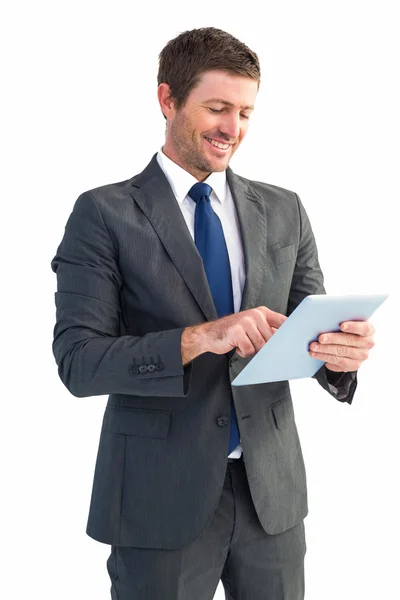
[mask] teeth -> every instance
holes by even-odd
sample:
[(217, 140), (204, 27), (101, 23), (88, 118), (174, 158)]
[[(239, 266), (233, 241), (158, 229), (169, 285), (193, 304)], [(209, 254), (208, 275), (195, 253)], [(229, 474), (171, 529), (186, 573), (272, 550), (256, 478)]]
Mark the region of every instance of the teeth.
[(227, 149), (229, 148), (229, 144), (224, 144), (220, 143), (208, 138), (206, 138), (211, 144), (221, 149)]

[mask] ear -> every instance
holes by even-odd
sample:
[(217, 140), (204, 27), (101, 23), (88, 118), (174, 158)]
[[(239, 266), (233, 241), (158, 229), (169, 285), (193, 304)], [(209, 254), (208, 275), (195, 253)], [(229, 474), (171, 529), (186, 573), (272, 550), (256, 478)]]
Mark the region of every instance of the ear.
[(158, 87), (157, 95), (161, 110), (164, 115), (168, 120), (175, 115), (175, 109), (174, 107), (175, 105), (174, 100), (170, 97), (170, 86), (165, 83), (161, 83)]

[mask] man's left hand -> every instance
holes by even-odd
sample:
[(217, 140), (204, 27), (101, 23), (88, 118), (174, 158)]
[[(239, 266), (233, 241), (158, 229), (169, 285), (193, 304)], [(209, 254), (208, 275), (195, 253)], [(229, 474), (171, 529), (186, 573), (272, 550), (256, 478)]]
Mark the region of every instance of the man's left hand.
[[(375, 343), (373, 338), (375, 331), (374, 325), (367, 321), (347, 321), (340, 324), (341, 332), (329, 332), (321, 334), (318, 338), (318, 342), (311, 342), (309, 355), (325, 362), (325, 367), (330, 370), (336, 372), (348, 372), (358, 370), (362, 363), (368, 358), (370, 349), (374, 347)], [(347, 324), (348, 328), (344, 329)]]

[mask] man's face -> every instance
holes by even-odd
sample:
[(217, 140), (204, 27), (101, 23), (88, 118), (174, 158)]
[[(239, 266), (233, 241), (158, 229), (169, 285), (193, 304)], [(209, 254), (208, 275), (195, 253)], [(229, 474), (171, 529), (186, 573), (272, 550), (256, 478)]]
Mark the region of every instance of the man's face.
[[(163, 150), (166, 155), (202, 182), (212, 172), (225, 170), (228, 166), (231, 157), (246, 135), (257, 92), (257, 81), (249, 77), (241, 76), (220, 70), (206, 71), (197, 85), (191, 91), (184, 106), (178, 112), (172, 104), (168, 120), (167, 134)], [(214, 143), (222, 144), (224, 147), (217, 147)]]

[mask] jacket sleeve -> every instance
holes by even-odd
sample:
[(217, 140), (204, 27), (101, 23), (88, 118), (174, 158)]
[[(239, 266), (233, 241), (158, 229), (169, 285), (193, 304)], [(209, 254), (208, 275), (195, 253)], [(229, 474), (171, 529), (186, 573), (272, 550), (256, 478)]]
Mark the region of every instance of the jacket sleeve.
[[(297, 258), (289, 296), (287, 316), (289, 316), (305, 297), (311, 294), (325, 294), (324, 279), (319, 263), (317, 246), (308, 216), (299, 198), (296, 194), (300, 219), (300, 237)], [(312, 377), (330, 394), (339, 401), (351, 404), (357, 385), (357, 371), (349, 372), (337, 372), (330, 371), (323, 365)]]
[(120, 335), (120, 289), (123, 284), (119, 270), (116, 250), (94, 197), (90, 192), (85, 192), (77, 199), (67, 222), (63, 238), (51, 263), (51, 267), (57, 276), (57, 289), (55, 293), (56, 319), (52, 348), (62, 382), (74, 396), (81, 397), (109, 394), (122, 394), (146, 396), (163, 396), (186, 397), (189, 392), (192, 370), (192, 363), (182, 366), (181, 339), (184, 327), (151, 333), (142, 336)]

